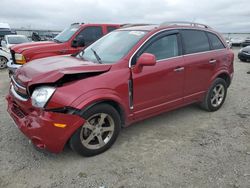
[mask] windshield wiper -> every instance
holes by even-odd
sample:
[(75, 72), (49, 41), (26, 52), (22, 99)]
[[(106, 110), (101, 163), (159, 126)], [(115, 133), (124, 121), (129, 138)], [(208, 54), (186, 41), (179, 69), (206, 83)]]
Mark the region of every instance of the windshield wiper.
[(76, 53), (76, 56), (78, 56), (83, 60), (85, 60), (83, 56), (85, 51), (84, 50), (84, 49), (78, 53)]
[(91, 49), (92, 51), (95, 56), (95, 57), (100, 65), (101, 63), (102, 65), (102, 60), (101, 59), (97, 53), (92, 47)]

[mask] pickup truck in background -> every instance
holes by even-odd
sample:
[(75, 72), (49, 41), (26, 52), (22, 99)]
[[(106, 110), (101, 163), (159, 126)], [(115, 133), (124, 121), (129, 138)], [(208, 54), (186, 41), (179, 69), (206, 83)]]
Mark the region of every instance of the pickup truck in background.
[(52, 40), (53, 41), (34, 42), (17, 45), (11, 48), (10, 53), (11, 51), (11, 60), (7, 64), (10, 74), (13, 74), (17, 68), (30, 61), (36, 59), (52, 56), (62, 55), (73, 54), (77, 53), (85, 47), (92, 43), (103, 36), (109, 32), (115, 30), (121, 26), (117, 24), (85, 24), (73, 23), (69, 27), (65, 29)]

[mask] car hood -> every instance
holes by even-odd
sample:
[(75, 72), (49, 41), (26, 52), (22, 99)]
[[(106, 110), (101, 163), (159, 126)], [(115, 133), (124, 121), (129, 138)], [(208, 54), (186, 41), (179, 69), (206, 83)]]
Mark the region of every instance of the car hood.
[(250, 53), (250, 46), (245, 46), (247, 47), (242, 48), (242, 52), (243, 51)]
[(53, 41), (44, 41), (40, 42), (31, 42), (25, 43), (14, 45), (11, 49), (15, 51), (17, 53), (21, 53), (25, 51), (30, 49), (34, 50), (38, 49), (40, 50), (44, 49), (48, 49), (48, 47), (58, 46), (62, 43), (57, 43)]
[(86, 61), (70, 56), (57, 56), (55, 57), (51, 57), (40, 59), (35, 60), (28, 63), (24, 65), (15, 72), (14, 78), (19, 84), (28, 87), (32, 85), (37, 84), (54, 83), (56, 82), (65, 76), (74, 77), (74, 75), (93, 73), (93, 75), (109, 71), (112, 65), (98, 64), (92, 62)]

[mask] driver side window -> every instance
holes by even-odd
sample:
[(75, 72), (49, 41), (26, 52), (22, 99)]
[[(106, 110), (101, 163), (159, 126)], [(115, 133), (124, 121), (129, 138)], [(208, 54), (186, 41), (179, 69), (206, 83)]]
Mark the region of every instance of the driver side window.
[(179, 52), (178, 51), (178, 46), (177, 35), (173, 34), (175, 35), (171, 35), (165, 36), (154, 41), (147, 47), (143, 53), (150, 53), (156, 56), (156, 60), (160, 60), (169, 58), (173, 57), (178, 56)]
[(85, 41), (85, 45), (88, 45), (92, 43), (103, 36), (102, 28), (99, 26), (91, 26), (93, 27), (88, 27), (84, 29), (77, 35), (76, 39), (79, 40), (83, 39)]

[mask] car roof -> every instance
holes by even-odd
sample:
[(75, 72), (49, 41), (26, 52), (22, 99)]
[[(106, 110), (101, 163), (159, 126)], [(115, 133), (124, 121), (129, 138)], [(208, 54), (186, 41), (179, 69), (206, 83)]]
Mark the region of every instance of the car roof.
[(134, 25), (122, 27), (119, 29), (117, 30), (132, 30), (130, 31), (136, 30), (147, 31), (151, 31), (158, 28), (158, 25), (153, 24), (151, 25), (146, 25), (132, 26)]
[(149, 31), (153, 31), (153, 30), (157, 31), (167, 29), (192, 29), (201, 30), (210, 31), (214, 32), (211, 27), (208, 26), (204, 24), (195, 23), (191, 22), (165, 22), (161, 24), (141, 24), (133, 26), (132, 24), (127, 26), (122, 27), (118, 30), (134, 30)]
[(120, 26), (120, 24), (110, 23), (72, 23), (71, 26), (75, 25), (83, 27), (81, 26)]

